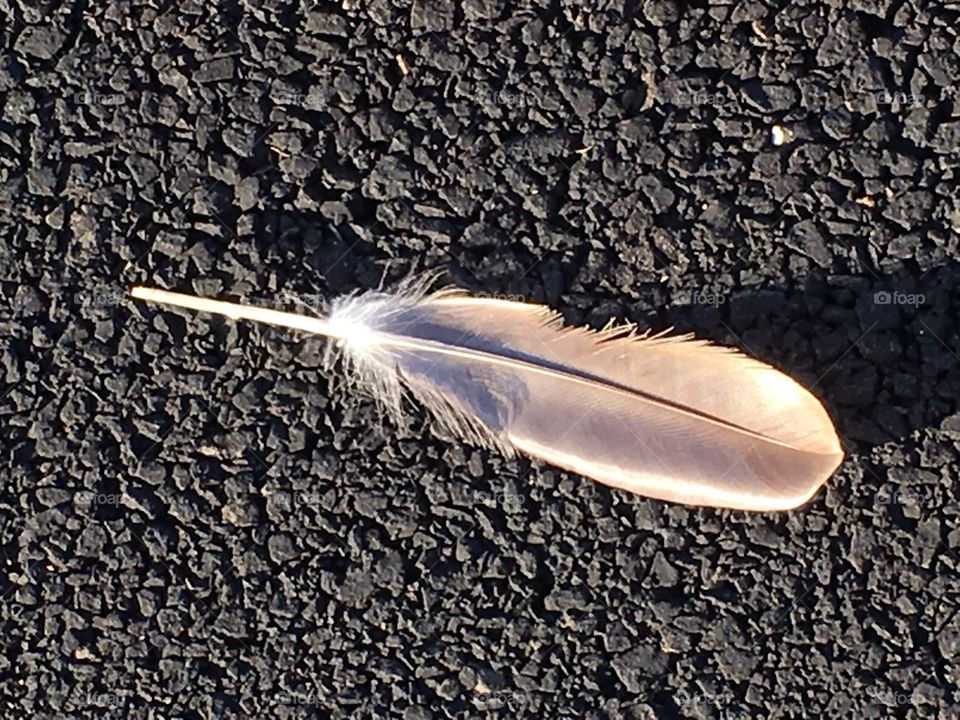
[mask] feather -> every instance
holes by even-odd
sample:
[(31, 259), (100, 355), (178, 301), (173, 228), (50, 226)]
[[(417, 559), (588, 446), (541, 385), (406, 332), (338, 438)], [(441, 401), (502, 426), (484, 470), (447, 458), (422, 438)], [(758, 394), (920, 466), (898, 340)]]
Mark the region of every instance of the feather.
[(461, 438), (511, 454), (519, 451), (617, 488), (654, 498), (694, 505), (762, 511), (784, 510), (805, 504), (838, 467), (844, 456), (833, 424), (820, 402), (797, 382), (773, 368), (738, 352), (687, 337), (637, 335), (634, 326), (609, 327), (601, 331), (564, 326), (559, 315), (544, 306), (471, 296), (452, 288), (428, 293), (426, 283), (408, 283), (396, 293), (374, 291), (337, 298), (321, 318), (140, 287), (131, 290), (134, 298), (321, 334), (335, 340), (351, 373), (391, 413), (400, 413), (405, 390), (424, 404), (441, 424)]

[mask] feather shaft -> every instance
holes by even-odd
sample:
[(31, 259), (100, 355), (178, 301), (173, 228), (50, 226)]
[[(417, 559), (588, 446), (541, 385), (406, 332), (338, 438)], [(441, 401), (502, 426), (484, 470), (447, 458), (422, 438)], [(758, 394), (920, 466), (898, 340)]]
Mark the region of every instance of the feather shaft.
[(233, 319), (243, 319), (315, 333), (342, 339), (343, 333), (336, 331), (326, 319), (306, 316), (254, 306), (245, 305), (139, 286), (132, 288), (130, 293), (131, 297), (151, 302), (160, 303), (197, 311), (221, 315)]

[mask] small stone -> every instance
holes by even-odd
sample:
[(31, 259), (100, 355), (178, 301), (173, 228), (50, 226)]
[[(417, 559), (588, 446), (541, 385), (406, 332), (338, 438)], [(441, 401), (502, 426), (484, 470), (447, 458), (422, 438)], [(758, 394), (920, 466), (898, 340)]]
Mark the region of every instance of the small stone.
[(221, 516), (224, 521), (232, 525), (240, 527), (250, 527), (254, 525), (259, 521), (260, 515), (257, 507), (251, 503), (236, 502), (224, 505), (221, 510)]
[(15, 44), (15, 48), (17, 52), (45, 60), (53, 58), (62, 46), (66, 36), (57, 28), (46, 26), (28, 26), (20, 35)]
[(439, 32), (452, 30), (454, 24), (455, 6), (450, 0), (429, 1), (425, 0), (416, 0), (410, 12), (410, 25), (415, 30), (424, 30), (430, 32)]
[(110, 320), (104, 320), (96, 323), (94, 335), (100, 341), (105, 342), (114, 336), (114, 323)]
[(221, 81), (231, 79), (234, 74), (234, 60), (229, 57), (225, 57), (205, 62), (194, 75), (193, 80), (199, 83), (207, 83)]
[(779, 125), (774, 125), (771, 129), (771, 140), (774, 146), (781, 146), (792, 139), (792, 134), (786, 127)]
[(285, 534), (277, 534), (270, 537), (268, 541), (268, 551), (271, 558), (276, 562), (286, 562), (295, 559), (300, 556), (300, 551), (295, 545), (289, 536)]
[(80, 536), (77, 543), (76, 552), (77, 555), (87, 557), (102, 557), (104, 553), (107, 540), (107, 534), (103, 527), (99, 525), (88, 525)]
[(677, 585), (679, 576), (678, 571), (668, 563), (662, 552), (658, 552), (655, 556), (652, 565), (652, 572), (656, 579), (659, 586), (664, 587), (671, 587)]
[(135, 182), (141, 187), (145, 187), (153, 183), (159, 175), (159, 170), (157, 165), (151, 160), (145, 157), (137, 155), (132, 155), (127, 158), (125, 163), (131, 174)]

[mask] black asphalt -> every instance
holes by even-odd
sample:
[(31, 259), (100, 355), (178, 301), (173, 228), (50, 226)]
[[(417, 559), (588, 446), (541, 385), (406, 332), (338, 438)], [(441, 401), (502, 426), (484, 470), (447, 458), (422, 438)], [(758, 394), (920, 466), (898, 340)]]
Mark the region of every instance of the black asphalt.
[[(0, 0), (0, 636), (0, 718), (807, 718), (960, 718), (958, 459), (960, 455), (960, 67), (960, 4), (880, 1), (712, 3), (482, 0), (294, 2), (41, 2)], [(129, 286), (147, 284), (293, 309), (288, 293), (311, 303), (429, 269), (476, 293), (544, 302), (573, 322), (602, 327), (612, 316), (657, 331), (670, 327), (746, 351), (793, 374), (824, 400), (848, 449), (846, 463), (809, 505), (784, 515), (691, 509), (635, 497), (524, 459), (510, 460), (440, 435), (415, 407), (399, 428), (320, 361), (326, 343), (295, 333), (132, 303)]]

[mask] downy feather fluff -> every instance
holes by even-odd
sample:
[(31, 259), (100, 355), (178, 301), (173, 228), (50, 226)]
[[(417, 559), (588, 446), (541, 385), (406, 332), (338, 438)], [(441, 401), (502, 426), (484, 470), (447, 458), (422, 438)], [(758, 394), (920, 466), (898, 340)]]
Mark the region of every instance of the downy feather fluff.
[(325, 317), (315, 317), (139, 287), (130, 293), (136, 298), (323, 334), (335, 340), (355, 378), (391, 413), (400, 413), (405, 390), (429, 409), (438, 422), (463, 439), (511, 453), (519, 451), (615, 487), (650, 497), (694, 505), (765, 511), (790, 509), (806, 502), (833, 473), (844, 457), (832, 421), (818, 400), (790, 377), (741, 353), (684, 336), (637, 335), (633, 326), (611, 327), (602, 331), (564, 326), (558, 313), (539, 305), (476, 297), (452, 288), (428, 293), (428, 281), (407, 283), (396, 293), (373, 291), (334, 299)]

